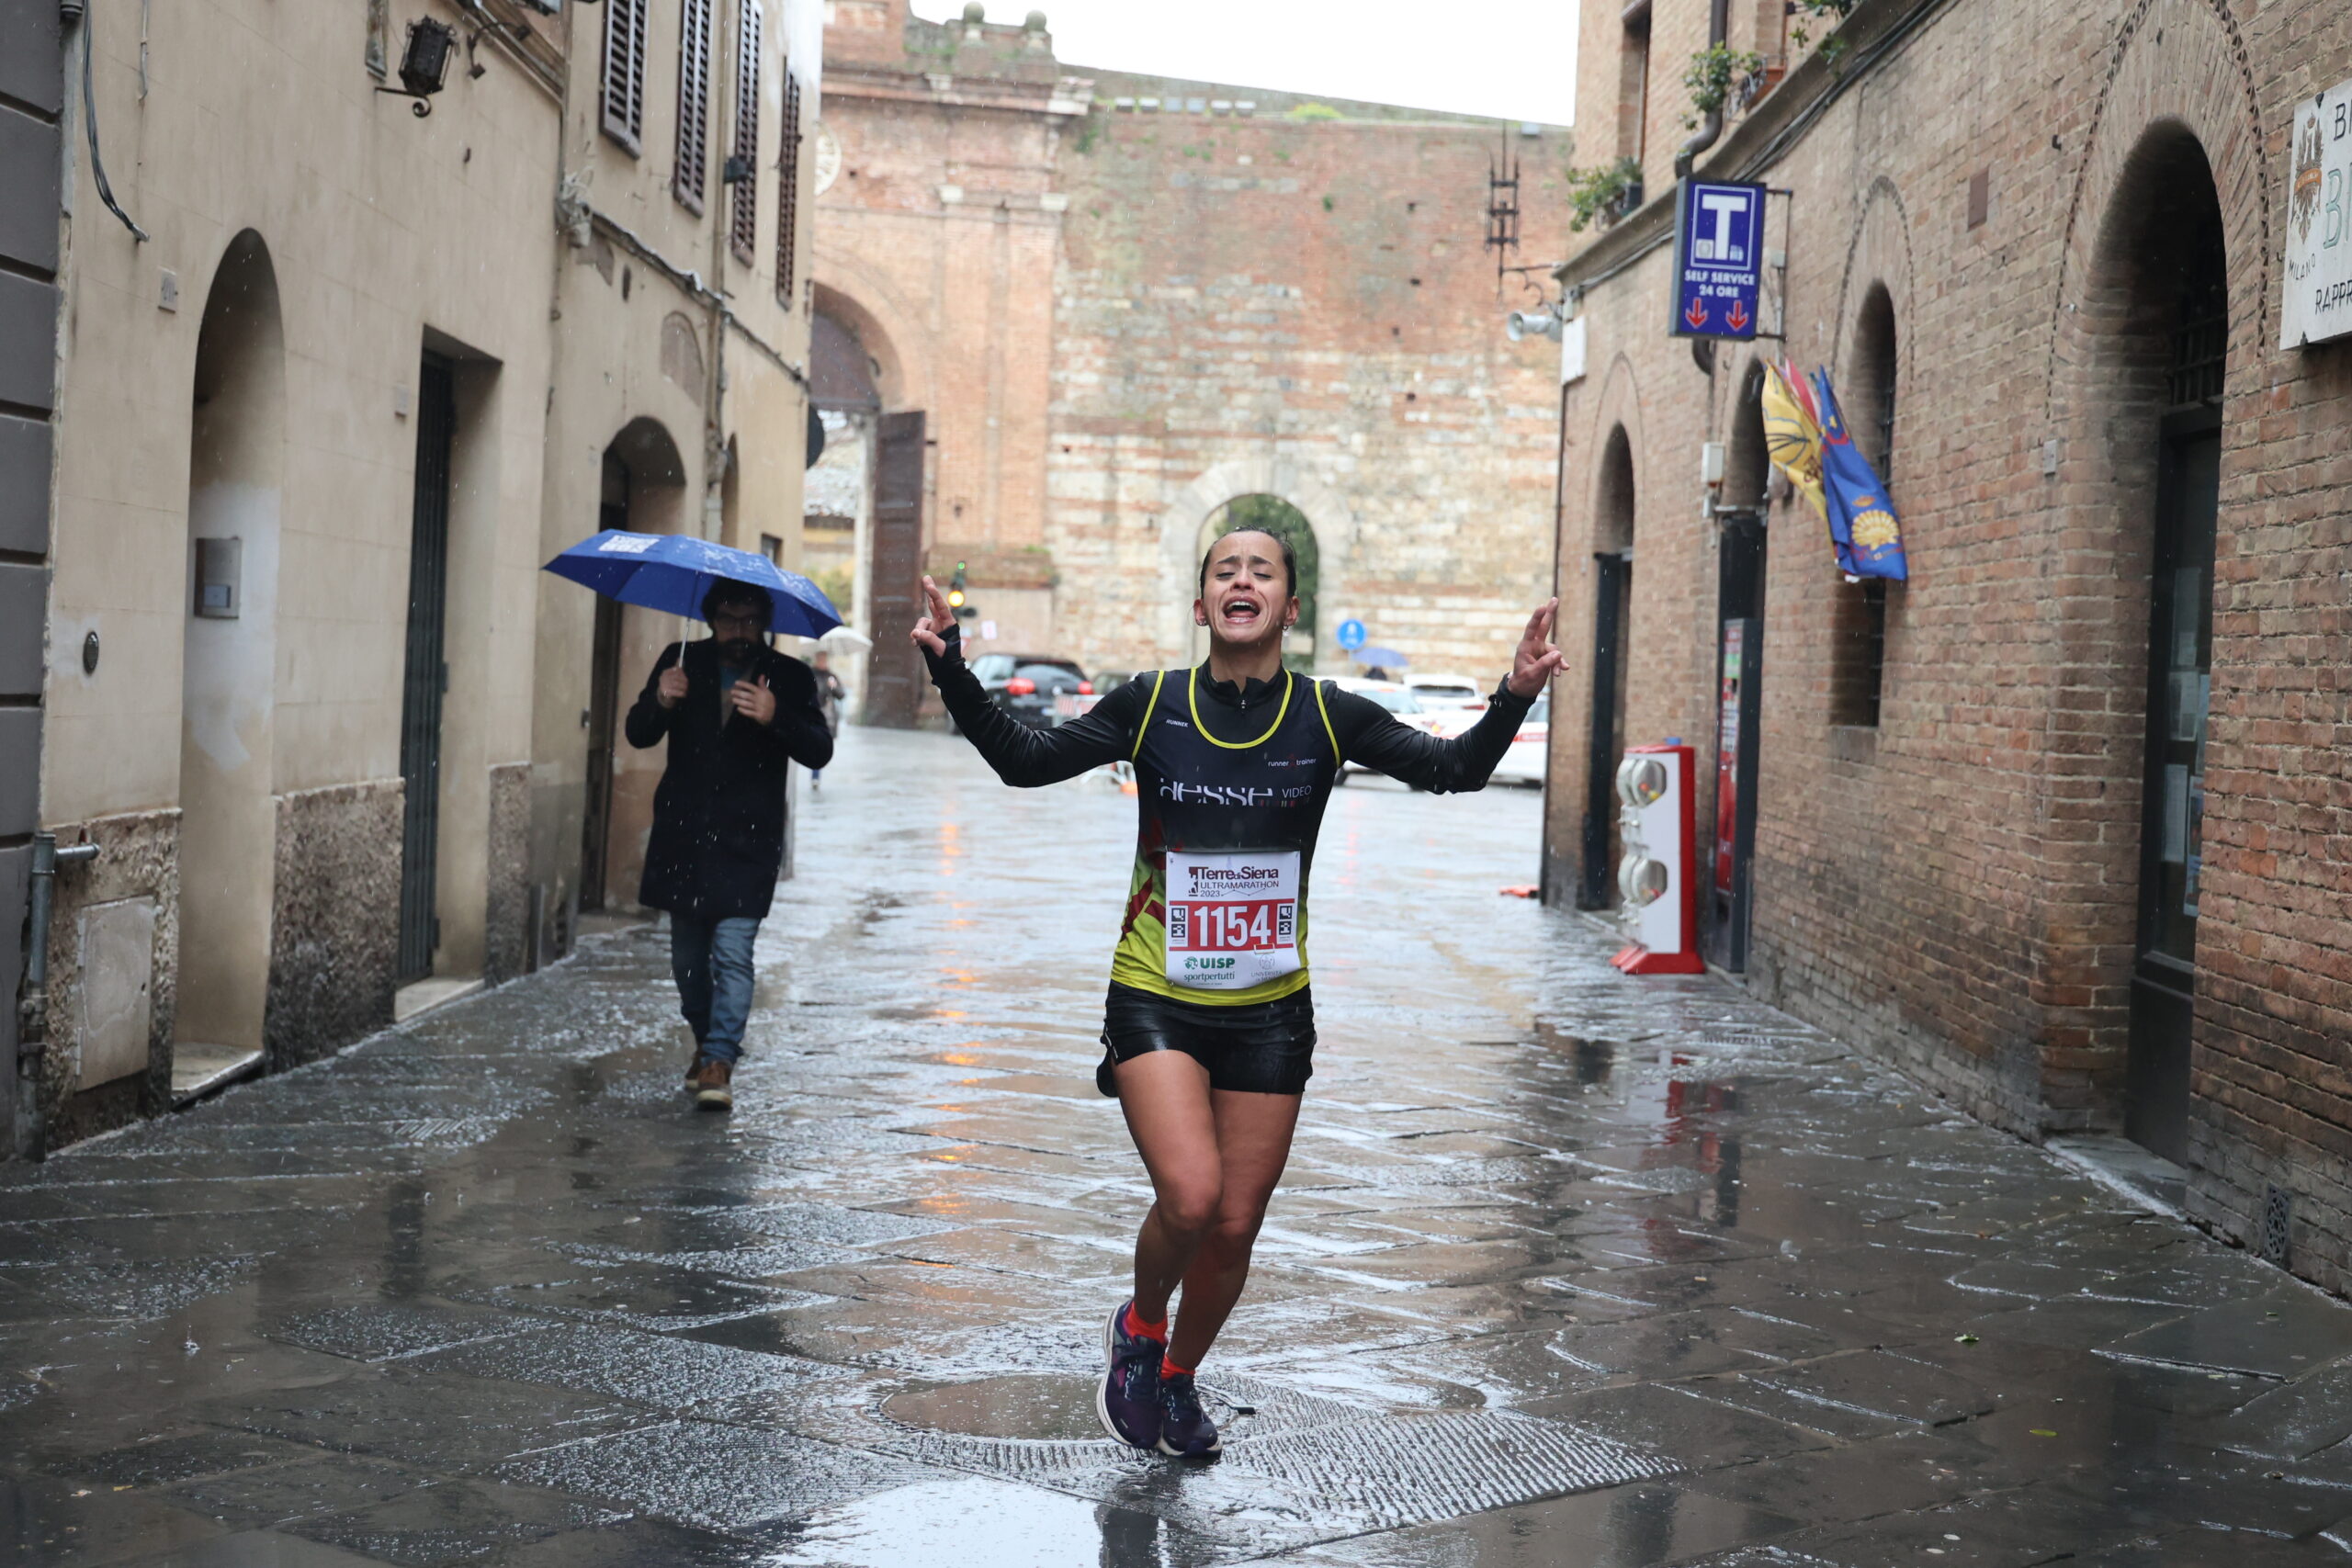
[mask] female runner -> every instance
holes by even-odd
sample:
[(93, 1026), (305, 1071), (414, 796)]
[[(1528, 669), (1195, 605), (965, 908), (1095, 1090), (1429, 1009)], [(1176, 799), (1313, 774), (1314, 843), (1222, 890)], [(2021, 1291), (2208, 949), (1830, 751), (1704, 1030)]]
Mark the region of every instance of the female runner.
[[(955, 723), (1007, 784), (1038, 787), (1122, 759), (1135, 766), (1141, 818), (1131, 887), (1112, 965), (1098, 1086), (1117, 1097), (1156, 1193), (1136, 1241), (1133, 1298), (1110, 1315), (1097, 1411), (1112, 1437), (1135, 1448), (1194, 1458), (1220, 1451), (1218, 1431), (1199, 1404), (1193, 1374), (1240, 1296), (1268, 1201), (1285, 1164), (1316, 1040), (1306, 951), (1307, 887), (1317, 828), (1343, 758), (1432, 793), (1481, 789), (1563, 656), (1549, 641), (1557, 599), (1532, 615), (1510, 674), (1474, 728), (1450, 740), (1416, 731), (1366, 698), (1291, 674), (1282, 664), (1282, 639), (1299, 614), (1292, 547), (1266, 532), (1243, 530), (1218, 538), (1204, 559), (1194, 617), (1210, 629), (1210, 657), (1200, 669), (1141, 673), (1077, 720), (1043, 732), (1023, 728), (993, 704), (962, 658), (958, 625), (935, 582), (922, 579), (928, 612), (911, 632)], [(1170, 1336), (1168, 1311), (1181, 1283), (1182, 1309)]]

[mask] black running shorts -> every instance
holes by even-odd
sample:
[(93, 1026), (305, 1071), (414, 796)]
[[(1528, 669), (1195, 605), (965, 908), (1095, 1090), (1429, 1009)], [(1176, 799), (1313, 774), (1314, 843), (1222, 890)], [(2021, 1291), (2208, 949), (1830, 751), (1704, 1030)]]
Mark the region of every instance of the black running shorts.
[[(1174, 1050), (1189, 1055), (1207, 1070), (1213, 1089), (1300, 1095), (1312, 1073), (1311, 1056), (1316, 1038), (1310, 985), (1276, 1000), (1245, 1005), (1216, 1005), (1182, 1001), (1114, 983), (1109, 987), (1102, 1039), (1112, 1061), (1123, 1062), (1152, 1050)], [(1106, 1094), (1110, 1077), (1107, 1069), (1097, 1077)]]

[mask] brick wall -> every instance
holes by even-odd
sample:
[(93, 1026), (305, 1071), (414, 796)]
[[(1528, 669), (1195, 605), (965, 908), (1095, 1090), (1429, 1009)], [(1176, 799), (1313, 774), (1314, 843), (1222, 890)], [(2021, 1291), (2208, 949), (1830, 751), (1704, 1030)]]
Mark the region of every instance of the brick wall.
[[(2352, 74), (2352, 11), (2308, 0), (2224, 9), (2196, 0), (2059, 7), (2029, 0), (1862, 0), (1838, 73), (1803, 61), (1700, 162), (1702, 172), (1792, 188), (1786, 354), (1802, 367), (1828, 365), (1855, 414), (1857, 321), (1872, 284), (1886, 288), (1897, 333), (1898, 420), (1889, 487), (1902, 511), (1914, 581), (1889, 593), (1882, 720), (1874, 730), (1832, 722), (1839, 634), (1854, 608), (1811, 511), (1783, 501), (1771, 507), (1752, 986), (1883, 1052), (1972, 1110), (2027, 1134), (2122, 1125), (2139, 880), (2155, 422), (2148, 300), (2207, 166), (2227, 260), (2229, 321), (2188, 1152), (2192, 1211), (2233, 1238), (2256, 1235), (2267, 1185), (2294, 1193), (2293, 1268), (2340, 1291), (2352, 1281), (2352, 925), (2343, 577), (2352, 536), (2352, 346), (2276, 347), (2291, 106)], [(1600, 452), (1622, 424), (1637, 472), (1631, 739), (1679, 730), (1699, 744), (1711, 799), (1714, 537), (1700, 515), (1699, 446), (1729, 438), (1750, 353), (1724, 344), (1709, 375), (1665, 331), (1668, 257), (1638, 244), (1660, 214), (1645, 210), (1595, 239), (1575, 267), (1624, 266), (1586, 296), (1591, 373), (1569, 393), (1561, 553), (1566, 648), (1589, 658)], [(1700, 0), (1656, 0), (1649, 190), (1666, 199), (1681, 63), (1704, 35)], [(1575, 880), (1587, 694), (1572, 687), (1559, 703), (1547, 883)], [(1613, 104), (1621, 87), (1618, 6), (1586, 6), (1579, 96)], [(1734, 6), (1733, 45), (1775, 51), (1767, 17)]]
[[(1530, 298), (1497, 288), (1493, 256), (1480, 246), (1497, 125), (1359, 103), (1315, 105), (1296, 95), (1088, 72), (1056, 62), (1048, 37), (1027, 28), (927, 22), (877, 4), (836, 14), (859, 38), (829, 53), (825, 125), (842, 151), (841, 174), (822, 197), (816, 244), (818, 304), (854, 329), (877, 364), (885, 406), (927, 410), (934, 440), (926, 521), (933, 558), (1004, 559), (1009, 552), (1043, 553), (1052, 591), (1049, 642), (1091, 666), (1125, 669), (1192, 656), (1189, 608), (1201, 526), (1223, 502), (1253, 491), (1281, 494), (1307, 515), (1322, 554), (1318, 655), (1341, 671), (1331, 625), (1351, 613), (1419, 666), (1496, 676), (1548, 572), (1557, 408), (1555, 345), (1504, 340), (1502, 315)], [(1573, 148), (1562, 130), (1512, 130), (1532, 211), (1552, 215)], [(1556, 216), (1535, 216), (1513, 261), (1555, 260), (1566, 238)], [(975, 602), (1012, 602), (975, 569)], [(903, 43), (895, 61), (875, 41), (894, 17)]]
[[(1062, 569), (1060, 627), (1082, 659), (1182, 660), (1192, 654), (1189, 614), (1199, 531), (1214, 508), (1237, 494), (1269, 489), (1301, 507), (1316, 530), (1321, 558), (1319, 653), (1328, 668), (1347, 668), (1329, 638), (1340, 616), (1361, 616), (1374, 643), (1407, 651), (1415, 666), (1498, 677), (1547, 575), (1556, 432), (1556, 347), (1544, 341), (1509, 344), (1500, 319), (1520, 290), (1497, 298), (1493, 256), (1479, 243), (1495, 128), (1464, 123), (1150, 115), (1117, 111), (1091, 116), (1085, 149), (1062, 160), (1070, 205), (1057, 273), (1048, 537)], [(1510, 138), (1529, 186), (1550, 188), (1570, 151), (1559, 131)], [(1530, 258), (1556, 254), (1556, 220), (1527, 236)]]

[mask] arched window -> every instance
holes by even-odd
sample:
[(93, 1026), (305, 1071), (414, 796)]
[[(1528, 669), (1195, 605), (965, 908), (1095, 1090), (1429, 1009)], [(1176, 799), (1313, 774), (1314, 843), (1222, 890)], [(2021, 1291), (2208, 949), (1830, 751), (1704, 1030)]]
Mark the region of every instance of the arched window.
[[(1855, 346), (1841, 402), (1856, 444), (1891, 490), (1894, 487), (1897, 370), (1897, 337), (1892, 299), (1883, 285), (1873, 284), (1865, 295), (1856, 329)], [(1883, 578), (1837, 585), (1830, 682), (1830, 721), (1833, 725), (1876, 729), (1881, 723), (1889, 583)]]

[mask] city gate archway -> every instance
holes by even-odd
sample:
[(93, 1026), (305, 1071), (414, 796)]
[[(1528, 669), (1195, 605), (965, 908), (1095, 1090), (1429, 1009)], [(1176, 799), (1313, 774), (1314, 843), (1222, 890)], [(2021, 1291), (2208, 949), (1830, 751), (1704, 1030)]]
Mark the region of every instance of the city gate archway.
[[(1297, 581), (1293, 587), (1300, 605), (1298, 620), (1284, 643), (1283, 664), (1305, 674), (1314, 672), (1321, 648), (1315, 639), (1320, 592), (1320, 549), (1311, 521), (1300, 509), (1276, 495), (1253, 494), (1236, 498), (1213, 511), (1199, 528), (1194, 555), (1196, 589), (1198, 584), (1198, 565), (1216, 540), (1234, 532), (1264, 531), (1289, 544), (1296, 561)], [(1195, 626), (1191, 658), (1195, 664), (1206, 659), (1209, 649), (1208, 627)]]

